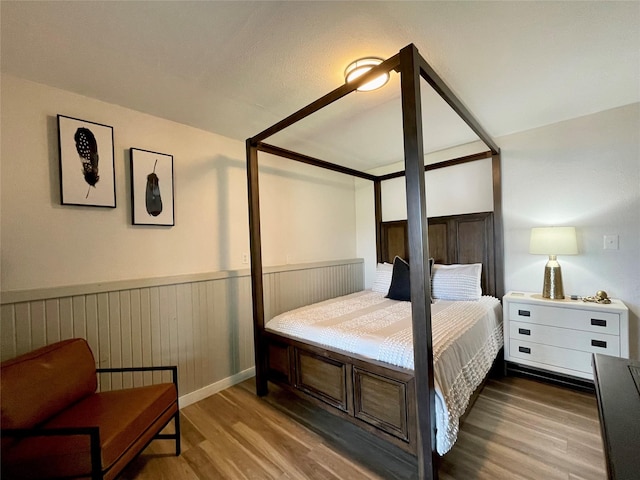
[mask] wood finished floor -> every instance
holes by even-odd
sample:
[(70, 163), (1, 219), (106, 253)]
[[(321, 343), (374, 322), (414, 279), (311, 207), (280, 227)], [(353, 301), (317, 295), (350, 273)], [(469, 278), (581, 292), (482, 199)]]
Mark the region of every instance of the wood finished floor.
[[(254, 396), (253, 382), (249, 380), (183, 409), (181, 418), (183, 445), (182, 455), (178, 458), (171, 454), (173, 443), (169, 441), (155, 441), (124, 471), (121, 480), (296, 479), (408, 479), (417, 477), (415, 459), (406, 453), (331, 415), (276, 388), (264, 399)], [(606, 477), (595, 396), (522, 378), (509, 377), (489, 380), (462, 426), (455, 446), (441, 461), (438, 474), (441, 480), (506, 479), (556, 480), (600, 480)]]

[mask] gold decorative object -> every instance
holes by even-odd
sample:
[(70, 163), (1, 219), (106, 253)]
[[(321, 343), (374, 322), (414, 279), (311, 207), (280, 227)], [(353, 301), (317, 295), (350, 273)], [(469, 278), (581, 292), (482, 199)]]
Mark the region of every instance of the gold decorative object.
[(542, 254), (549, 255), (549, 259), (545, 267), (542, 298), (557, 299), (563, 299), (564, 295), (561, 269), (557, 259), (557, 255), (573, 255), (578, 253), (575, 227), (536, 227), (531, 229), (530, 248), (530, 254)]
[(583, 300), (585, 302), (593, 302), (601, 304), (609, 304), (612, 302), (611, 301), (608, 297), (608, 296), (607, 292), (600, 290), (596, 292), (595, 296), (584, 297)]

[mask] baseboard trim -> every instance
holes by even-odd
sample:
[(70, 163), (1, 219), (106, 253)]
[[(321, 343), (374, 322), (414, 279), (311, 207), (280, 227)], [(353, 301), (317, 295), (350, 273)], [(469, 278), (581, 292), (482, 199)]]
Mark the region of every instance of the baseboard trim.
[(595, 393), (595, 389), (593, 381), (582, 378), (553, 372), (533, 367), (523, 365), (512, 362), (505, 362), (505, 374), (545, 381), (557, 385), (571, 388), (591, 393)]
[(234, 385), (238, 384), (247, 379), (255, 376), (255, 367), (250, 368), (195, 391), (179, 397), (179, 408), (183, 408), (206, 398)]

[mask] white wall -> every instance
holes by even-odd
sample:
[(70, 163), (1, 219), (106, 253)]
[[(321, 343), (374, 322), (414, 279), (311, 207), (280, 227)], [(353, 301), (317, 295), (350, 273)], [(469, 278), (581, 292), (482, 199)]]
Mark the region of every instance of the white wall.
[[(3, 75), (1, 95), (1, 291), (9, 291), (248, 268), (242, 261), (243, 254), (249, 252), (247, 197), (244, 143), (190, 127), (50, 87)], [(285, 161), (268, 157), (261, 165), (261, 204), (263, 211), (263, 258), (266, 265), (351, 258), (355, 256), (355, 215), (353, 182), (349, 177)], [(60, 206), (57, 127), (56, 114), (60, 114), (114, 126), (117, 209)], [(130, 146), (174, 155), (175, 227), (131, 226), (129, 152)]]
[(268, 265), (278, 265), (302, 263), (317, 261), (351, 258), (355, 256), (355, 227), (354, 182), (352, 177), (293, 161), (260, 153), (259, 157), (260, 173), (260, 201), (263, 250), (263, 264)]
[(356, 190), (355, 195), (356, 215), (357, 229), (356, 227), (357, 256), (364, 259), (364, 276), (365, 288), (371, 288), (375, 277), (376, 261), (377, 257), (376, 250), (375, 225), (374, 193), (373, 182), (368, 180), (355, 179), (355, 186)]
[[(578, 235), (579, 255), (558, 257), (562, 269), (565, 294), (592, 295), (599, 289), (607, 291), (610, 296), (622, 299), (630, 309), (630, 353), (633, 358), (640, 358), (640, 336), (638, 330), (638, 318), (640, 314), (640, 104), (635, 104), (496, 139), (502, 150), (504, 227), (505, 231), (505, 285), (507, 290), (541, 291), (546, 257), (530, 255), (528, 251), (530, 228), (534, 226), (557, 225), (576, 226)], [(619, 250), (603, 250), (603, 237), (606, 233), (619, 235)]]
[[(470, 163), (452, 166), (425, 172), (425, 188), (428, 217), (434, 217), (466, 213), (493, 211), (492, 170), (492, 159), (488, 158)], [(405, 177), (386, 181), (382, 183), (382, 221), (403, 220), (407, 218), (406, 189)]]
[[(630, 309), (630, 353), (632, 358), (640, 358), (640, 335), (638, 326), (640, 313), (640, 105), (635, 104), (496, 139), (502, 153), (502, 177), (505, 245), (505, 290), (541, 291), (546, 257), (529, 255), (528, 251), (530, 230), (532, 226), (567, 225), (577, 227), (580, 255), (560, 257), (566, 294), (591, 295), (602, 288), (611, 296), (622, 299)], [(373, 231), (373, 188), (363, 182), (358, 182), (356, 188), (356, 202), (358, 214), (358, 256), (365, 258), (366, 285), (370, 288), (375, 272), (375, 237)], [(392, 196), (392, 203), (386, 212), (393, 212), (387, 220), (406, 218), (404, 187), (400, 182)], [(427, 199), (427, 203), (436, 203), (440, 215), (458, 213), (459, 198), (452, 199), (448, 196)], [(479, 202), (474, 211), (492, 210), (485, 203), (489, 197), (483, 196), (482, 191), (467, 188), (454, 194), (470, 194), (462, 203)], [(453, 180), (458, 185), (485, 182), (490, 189), (490, 169), (488, 180), (468, 165), (461, 165), (460, 172), (467, 168), (468, 178)], [(603, 250), (603, 237), (606, 233), (619, 236), (619, 250)], [(435, 190), (427, 184), (427, 195)], [(449, 159), (456, 154), (443, 152)], [(453, 211), (444, 213), (450, 206)]]

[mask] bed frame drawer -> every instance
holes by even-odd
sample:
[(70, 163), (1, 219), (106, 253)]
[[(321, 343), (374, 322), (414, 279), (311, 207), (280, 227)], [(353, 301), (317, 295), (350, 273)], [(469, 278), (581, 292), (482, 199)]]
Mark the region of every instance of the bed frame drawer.
[(354, 366), (353, 370), (354, 384), (354, 412), (356, 417), (388, 433), (404, 440), (409, 440), (409, 435), (407, 425), (408, 421), (407, 402), (407, 385), (402, 382), (377, 375)]
[(320, 356), (295, 347), (295, 387), (345, 412), (349, 412), (347, 383), (348, 373), (346, 364), (335, 360)]

